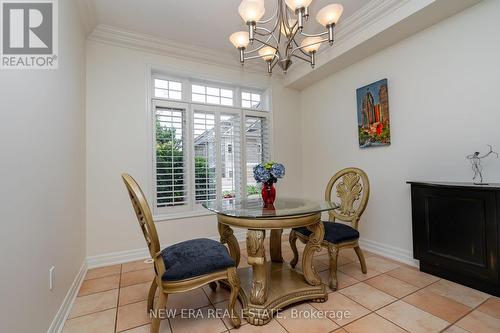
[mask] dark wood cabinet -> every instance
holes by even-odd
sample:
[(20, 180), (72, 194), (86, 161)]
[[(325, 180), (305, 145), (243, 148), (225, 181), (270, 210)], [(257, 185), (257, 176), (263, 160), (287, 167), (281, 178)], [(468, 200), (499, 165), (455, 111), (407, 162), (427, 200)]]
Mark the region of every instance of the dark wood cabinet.
[(407, 182), (411, 185), (413, 242), (414, 258), (420, 260), (420, 270), (496, 295), (500, 297), (500, 275), (498, 255), (500, 248), (500, 184), (478, 185), (470, 183)]

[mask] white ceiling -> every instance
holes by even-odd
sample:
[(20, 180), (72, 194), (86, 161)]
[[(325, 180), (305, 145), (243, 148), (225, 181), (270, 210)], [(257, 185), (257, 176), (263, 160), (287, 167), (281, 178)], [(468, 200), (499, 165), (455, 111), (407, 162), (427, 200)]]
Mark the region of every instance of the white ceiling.
[[(213, 49), (219, 51), (235, 51), (227, 38), (232, 32), (245, 29), (245, 25), (238, 13), (239, 0), (109, 0), (90, 0), (95, 8), (96, 19), (98, 24), (110, 25), (125, 30), (154, 36), (176, 42)], [(311, 18), (306, 24), (305, 31), (320, 32), (321, 28), (315, 20), (315, 16), (318, 10), (329, 3), (341, 3), (344, 7), (343, 19), (345, 19), (371, 0), (313, 0), (310, 8)], [(277, 0), (265, 0), (266, 10), (265, 19), (275, 11)]]

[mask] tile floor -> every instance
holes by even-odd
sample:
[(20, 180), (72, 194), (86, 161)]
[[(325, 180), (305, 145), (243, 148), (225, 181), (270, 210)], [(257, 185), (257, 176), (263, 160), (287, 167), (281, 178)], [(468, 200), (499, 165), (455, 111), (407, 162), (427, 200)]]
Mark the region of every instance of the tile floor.
[[(219, 287), (215, 293), (206, 286), (188, 293), (169, 296), (167, 309), (198, 309), (203, 316), (193, 319), (182, 318), (180, 314), (162, 321), (160, 333), (217, 333), (230, 331), (236, 333), (325, 333), (329, 332), (338, 333), (446, 332), (451, 333), (500, 333), (500, 298), (495, 297), (431, 275), (423, 273), (412, 267), (365, 252), (369, 274), (362, 275), (354, 250), (346, 250), (340, 253), (338, 274), (339, 280), (339, 291), (330, 292), (328, 301), (324, 303), (302, 303), (286, 309), (267, 325), (260, 327), (249, 325), (243, 319), (243, 327), (234, 331), (227, 318), (215, 318), (207, 315), (210, 310), (226, 308), (229, 293)], [(89, 270), (64, 327), (63, 333), (149, 333), (149, 317), (146, 311), (146, 302), (149, 285), (153, 277), (152, 264), (139, 261), (122, 264)], [(327, 318), (292, 318), (294, 313), (311, 313), (319, 311), (349, 311), (350, 316)], [(328, 283), (328, 256), (324, 250), (315, 256), (315, 264), (324, 283)], [(283, 257), (288, 263), (293, 257), (287, 241), (283, 241)], [(242, 243), (242, 257), (240, 266), (246, 266), (246, 252)]]

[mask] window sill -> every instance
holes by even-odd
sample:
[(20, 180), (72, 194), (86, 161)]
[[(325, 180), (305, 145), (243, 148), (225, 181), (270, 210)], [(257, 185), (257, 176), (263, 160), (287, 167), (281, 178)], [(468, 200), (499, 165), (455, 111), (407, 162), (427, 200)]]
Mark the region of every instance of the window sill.
[(190, 218), (194, 217), (198, 217), (214, 215), (216, 214), (207, 210), (201, 210), (199, 211), (189, 211), (176, 213), (155, 215), (153, 217), (155, 223), (157, 222), (161, 222), (175, 220)]

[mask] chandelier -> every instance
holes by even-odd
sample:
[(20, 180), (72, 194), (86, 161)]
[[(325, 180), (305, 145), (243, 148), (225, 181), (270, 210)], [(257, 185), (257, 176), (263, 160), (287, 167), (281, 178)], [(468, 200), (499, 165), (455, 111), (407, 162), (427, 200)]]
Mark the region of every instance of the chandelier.
[[(304, 24), (309, 18), (309, 6), (312, 0), (277, 0), (277, 8), (275, 14), (266, 20), (261, 20), (265, 13), (264, 0), (243, 0), (239, 6), (238, 12), (248, 27), (248, 31), (239, 31), (232, 34), (229, 38), (230, 42), (239, 50), (241, 65), (247, 60), (262, 58), (267, 64), (268, 74), (272, 72), (277, 63), (284, 73), (291, 67), (293, 57), (309, 62), (313, 69), (315, 64), (315, 56), (323, 43), (327, 42), (333, 46), (334, 38), (334, 28), (343, 12), (343, 6), (339, 4), (330, 4), (319, 10), (316, 16), (318, 23), (325, 27), (326, 31), (316, 34), (308, 34), (304, 32)], [(255, 47), (251, 50), (247, 50), (250, 45)]]

